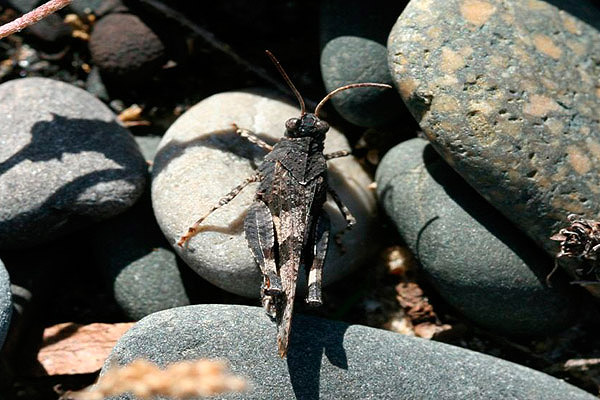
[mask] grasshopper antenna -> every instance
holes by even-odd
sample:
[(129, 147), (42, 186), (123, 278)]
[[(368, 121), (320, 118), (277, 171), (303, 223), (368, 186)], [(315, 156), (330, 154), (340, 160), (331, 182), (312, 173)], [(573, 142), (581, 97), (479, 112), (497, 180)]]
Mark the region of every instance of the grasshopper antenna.
[(393, 87), (387, 84), (377, 83), (354, 83), (356, 84), (351, 84), (340, 87), (334, 90), (325, 96), (318, 104), (315, 109), (314, 113), (317, 118), (319, 118), (319, 112), (324, 104), (331, 98), (338, 93), (342, 91), (355, 88), (368, 87), (373, 87), (385, 89), (390, 89)]
[(276, 58), (269, 50), (265, 50), (266, 53), (270, 58), (275, 65), (278, 70), (297, 98), (300, 104), (301, 108), (301, 115), (306, 114), (306, 110), (305, 103), (302, 97), (297, 89), (292, 82), (280, 63)]

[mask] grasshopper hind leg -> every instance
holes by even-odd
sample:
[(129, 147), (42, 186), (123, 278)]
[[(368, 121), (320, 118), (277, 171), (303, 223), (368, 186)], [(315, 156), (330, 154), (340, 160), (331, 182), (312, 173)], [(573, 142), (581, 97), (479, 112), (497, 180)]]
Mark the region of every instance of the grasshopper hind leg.
[(322, 271), (328, 247), (328, 243), (330, 231), (330, 222), (329, 218), (325, 212), (322, 212), (318, 218), (315, 229), (314, 238), (315, 243), (314, 248), (313, 262), (308, 273), (308, 293), (305, 301), (312, 306), (320, 306), (322, 303)]
[(282, 293), (282, 286), (280, 277), (278, 276), (275, 258), (276, 257), (275, 244), (275, 233), (272, 215), (264, 202), (257, 199), (250, 208), (244, 222), (245, 233), (248, 244), (261, 270), (263, 277), (263, 283), (261, 289), (263, 297), (263, 305), (269, 314), (269, 310), (275, 308), (275, 302), (273, 298)]

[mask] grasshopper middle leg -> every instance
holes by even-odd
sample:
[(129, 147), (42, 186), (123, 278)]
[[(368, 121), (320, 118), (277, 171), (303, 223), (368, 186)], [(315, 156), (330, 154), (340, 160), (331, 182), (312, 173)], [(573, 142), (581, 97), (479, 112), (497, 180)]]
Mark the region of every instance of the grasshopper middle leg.
[(329, 188), (328, 192), (331, 196), (341, 212), (345, 219), (346, 223), (346, 227), (335, 235), (335, 240), (337, 245), (344, 250), (342, 242), (342, 237), (345, 233), (353, 228), (356, 224), (356, 218), (352, 214), (345, 204), (344, 204), (339, 196), (333, 189)]
[(214, 206), (205, 214), (200, 218), (191, 226), (189, 227), (187, 232), (181, 237), (177, 243), (181, 247), (193, 236), (198, 233), (200, 224), (213, 212), (219, 208), (227, 204), (231, 201), (249, 184), (260, 180), (261, 176), (257, 174), (247, 178), (240, 184), (233, 189), (226, 195), (220, 199), (218, 203)]

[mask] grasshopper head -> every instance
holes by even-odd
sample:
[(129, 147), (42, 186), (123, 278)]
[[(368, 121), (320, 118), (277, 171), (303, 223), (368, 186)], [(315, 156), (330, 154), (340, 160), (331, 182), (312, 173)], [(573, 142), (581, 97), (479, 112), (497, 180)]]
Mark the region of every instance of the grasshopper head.
[(329, 125), (324, 121), (319, 119), (315, 114), (310, 113), (306, 113), (297, 118), (292, 118), (286, 121), (286, 129), (285, 136), (290, 138), (307, 137), (311, 137), (323, 140), (327, 131), (329, 130)]

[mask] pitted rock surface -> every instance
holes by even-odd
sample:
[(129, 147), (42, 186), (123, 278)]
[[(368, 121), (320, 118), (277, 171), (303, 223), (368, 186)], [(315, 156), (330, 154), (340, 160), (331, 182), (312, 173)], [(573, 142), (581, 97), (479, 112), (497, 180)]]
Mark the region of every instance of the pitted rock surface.
[(490, 202), (554, 256), (558, 247), (548, 238), (564, 225), (566, 214), (575, 213), (591, 218), (600, 217), (600, 115), (600, 87), (598, 83), (600, 72), (600, 11), (589, 1), (420, 0), (411, 1), (396, 23), (389, 38), (389, 65), (398, 90), (437, 151), (473, 186)]

